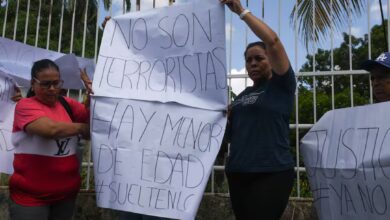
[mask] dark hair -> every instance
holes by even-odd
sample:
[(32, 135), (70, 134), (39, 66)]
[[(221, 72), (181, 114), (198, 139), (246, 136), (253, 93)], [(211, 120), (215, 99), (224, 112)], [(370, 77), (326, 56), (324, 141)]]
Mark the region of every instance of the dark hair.
[[(34, 63), (31, 69), (31, 80), (34, 80), (32, 79), (37, 78), (38, 73), (42, 71), (43, 69), (52, 68), (56, 69), (59, 73), (59, 68), (56, 63), (51, 60), (47, 59), (43, 59), (35, 62)], [(35, 96), (34, 90), (33, 92), (31, 87), (27, 93), (27, 97), (30, 97)]]
[(249, 49), (255, 46), (259, 46), (265, 50), (266, 50), (266, 46), (264, 42), (260, 41), (256, 41), (258, 42), (253, 42), (248, 44), (246, 48), (244, 54), (245, 59), (246, 57), (246, 56), (248, 49)]

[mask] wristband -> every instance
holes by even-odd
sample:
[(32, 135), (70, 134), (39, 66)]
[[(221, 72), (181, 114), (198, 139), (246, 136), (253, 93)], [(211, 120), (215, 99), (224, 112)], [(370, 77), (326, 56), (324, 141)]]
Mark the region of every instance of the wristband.
[(239, 15), (240, 19), (243, 19), (246, 14), (251, 12), (249, 11), (251, 10), (246, 9)]

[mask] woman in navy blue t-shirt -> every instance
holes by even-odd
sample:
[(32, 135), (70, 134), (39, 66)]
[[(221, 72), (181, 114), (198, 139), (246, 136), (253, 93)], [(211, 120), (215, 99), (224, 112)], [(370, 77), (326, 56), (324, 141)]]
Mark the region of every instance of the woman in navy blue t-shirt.
[(253, 86), (247, 88), (240, 94), (236, 98), (230, 106), (227, 131), (229, 136), (231, 149), (226, 168), (232, 205), (237, 219), (280, 219), (287, 204), (294, 180), (294, 161), (290, 152), (289, 137), (289, 118), (293, 109), (294, 95), (296, 84), (295, 76), (284, 48), (276, 33), (263, 22), (242, 7), (240, 0), (219, 0), (228, 6), (231, 11), (237, 14), (262, 41), (252, 43), (248, 45), (244, 54), (246, 66), (249, 77), (253, 82)]

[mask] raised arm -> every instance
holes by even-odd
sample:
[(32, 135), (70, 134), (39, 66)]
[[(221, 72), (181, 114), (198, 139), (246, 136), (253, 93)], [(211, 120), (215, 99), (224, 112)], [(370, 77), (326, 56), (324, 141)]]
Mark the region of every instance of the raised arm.
[(248, 26), (256, 36), (257, 36), (264, 42), (266, 46), (266, 50), (269, 61), (273, 70), (276, 74), (281, 75), (285, 74), (289, 68), (290, 65), (289, 60), (283, 45), (280, 40), (276, 33), (266, 24), (251, 13), (244, 9), (242, 5), (239, 0), (220, 0), (221, 4), (226, 4), (232, 12), (240, 16), (241, 15), (243, 21), (245, 21)]

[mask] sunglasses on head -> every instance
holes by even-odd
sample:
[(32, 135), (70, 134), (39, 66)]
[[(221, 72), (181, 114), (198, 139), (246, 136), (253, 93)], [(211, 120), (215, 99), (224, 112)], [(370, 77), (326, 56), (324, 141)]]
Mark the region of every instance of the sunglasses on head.
[(61, 88), (64, 82), (63, 80), (46, 81), (41, 81), (34, 77), (34, 80), (38, 83), (39, 87), (47, 89), (51, 88), (52, 85), (55, 89), (57, 89)]

